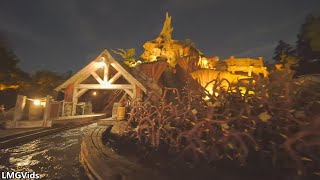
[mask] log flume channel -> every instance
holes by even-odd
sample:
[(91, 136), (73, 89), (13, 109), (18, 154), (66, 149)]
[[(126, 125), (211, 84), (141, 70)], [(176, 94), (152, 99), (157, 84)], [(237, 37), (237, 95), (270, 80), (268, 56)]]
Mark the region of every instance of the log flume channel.
[(70, 129), (53, 134), (37, 138), (33, 140), (10, 147), (4, 149), (0, 148), (0, 167), (1, 171), (24, 171), (35, 172), (40, 175), (40, 179), (69, 179), (67, 180), (78, 179), (82, 180), (88, 179), (82, 166), (79, 160), (80, 147), (83, 134), (91, 124), (86, 126)]

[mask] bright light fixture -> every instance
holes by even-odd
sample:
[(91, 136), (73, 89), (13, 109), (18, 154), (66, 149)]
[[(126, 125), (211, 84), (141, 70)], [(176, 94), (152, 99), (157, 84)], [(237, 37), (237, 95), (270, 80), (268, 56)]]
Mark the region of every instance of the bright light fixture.
[(108, 82), (106, 82), (102, 84), (102, 87), (105, 88), (109, 88), (111, 84)]
[(97, 94), (96, 90), (95, 92), (94, 90), (93, 95), (96, 96)]
[(103, 61), (99, 62), (98, 61), (98, 66), (101, 68), (106, 66), (106, 63)]
[(34, 105), (36, 105), (37, 106), (41, 104), (40, 100), (35, 100), (33, 101)]

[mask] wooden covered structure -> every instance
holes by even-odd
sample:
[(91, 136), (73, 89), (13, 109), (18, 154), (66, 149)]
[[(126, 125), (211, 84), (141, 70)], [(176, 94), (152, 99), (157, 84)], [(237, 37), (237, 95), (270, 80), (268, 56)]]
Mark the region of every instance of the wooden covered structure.
[(267, 67), (264, 66), (264, 63), (262, 57), (257, 58), (259, 59), (245, 58), (236, 58), (233, 56), (232, 56), (228, 59), (224, 60), (224, 62), (226, 62), (228, 67), (227, 70), (227, 71), (233, 73), (231, 74), (235, 74), (235, 72), (244, 72), (248, 73), (248, 76), (251, 77), (253, 72), (254, 75), (255, 74), (261, 74), (265, 77), (267, 77), (268, 74)]
[(125, 69), (121, 63), (115, 60), (107, 50), (105, 50), (93, 60), (86, 66), (71, 77), (58, 87), (54, 90), (59, 91), (63, 91), (65, 94), (65, 98), (64, 98), (66, 102), (72, 102), (72, 115), (75, 115), (76, 110), (76, 106), (78, 102), (79, 97), (89, 90), (94, 90), (92, 89), (101, 90), (103, 89), (108, 90), (123, 90), (132, 98), (142, 98), (142, 93), (147, 91), (144, 85)]

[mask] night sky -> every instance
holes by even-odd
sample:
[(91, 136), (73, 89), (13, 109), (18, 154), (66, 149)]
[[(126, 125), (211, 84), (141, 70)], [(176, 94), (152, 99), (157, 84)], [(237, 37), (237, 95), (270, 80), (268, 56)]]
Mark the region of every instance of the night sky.
[(173, 38), (180, 40), (189, 38), (193, 40), (198, 48), (207, 56), (218, 56), (223, 59), (233, 55), (237, 57), (250, 57), (255, 58), (262, 55), (267, 61), (272, 58), (274, 49), (280, 39), (293, 44), (296, 40), (296, 35), (307, 14), (320, 15), (320, 0), (125, 0), (117, 0), (111, 1), (105, 0), (3, 0), (0, 3), (0, 30), (5, 32), (15, 52), (19, 58), (21, 68), (28, 72), (33, 72), (40, 69), (46, 69), (59, 72), (76, 71), (85, 65), (105, 48), (110, 49), (135, 47), (140, 56), (143, 43), (149, 40), (155, 39), (160, 32), (165, 18), (166, 10), (172, 15)]

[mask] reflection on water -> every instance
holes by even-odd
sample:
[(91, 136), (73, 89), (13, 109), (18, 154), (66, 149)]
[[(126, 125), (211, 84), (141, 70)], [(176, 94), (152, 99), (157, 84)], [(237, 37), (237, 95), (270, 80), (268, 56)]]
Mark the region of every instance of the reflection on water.
[(40, 175), (41, 179), (88, 179), (85, 174), (84, 170), (81, 165), (79, 161), (80, 143), (81, 145), (82, 134), (86, 131), (88, 126), (72, 129), (55, 134), (47, 136), (41, 137), (33, 141), (6, 149), (0, 149), (0, 167), (1, 171), (33, 171)]

